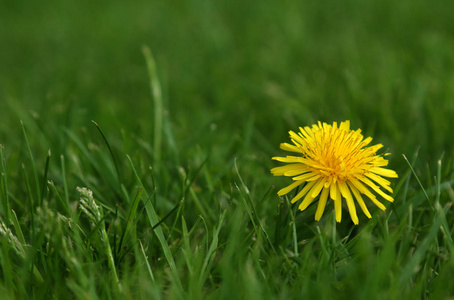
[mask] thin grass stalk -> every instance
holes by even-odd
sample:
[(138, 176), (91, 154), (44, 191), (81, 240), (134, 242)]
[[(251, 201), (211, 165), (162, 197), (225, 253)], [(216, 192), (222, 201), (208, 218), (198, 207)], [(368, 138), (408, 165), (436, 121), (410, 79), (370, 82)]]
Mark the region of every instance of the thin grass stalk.
[(11, 222), (11, 212), (9, 200), (8, 187), (6, 168), (6, 163), (4, 155), (4, 146), (0, 144), (0, 151), (1, 175), (1, 187), (3, 195), (3, 203), (4, 209), (8, 222)]
[(161, 153), (163, 118), (164, 113), (163, 110), (163, 104), (161, 86), (157, 72), (156, 62), (149, 47), (145, 46), (142, 49), (142, 51), (146, 61), (150, 82), (151, 93), (153, 98), (154, 114), (154, 122), (153, 153), (154, 166), (159, 166), (161, 163)]
[[(29, 157), (32, 166), (34, 181), (35, 183), (38, 206), (41, 206), (41, 200), (42, 202), (41, 196), (39, 180), (38, 173), (36, 168), (36, 164), (31, 149), (26, 132), (25, 127), (23, 122), (21, 120), (21, 124), (23, 135), (25, 139), (26, 144)], [(31, 193), (29, 197), (32, 197)]]

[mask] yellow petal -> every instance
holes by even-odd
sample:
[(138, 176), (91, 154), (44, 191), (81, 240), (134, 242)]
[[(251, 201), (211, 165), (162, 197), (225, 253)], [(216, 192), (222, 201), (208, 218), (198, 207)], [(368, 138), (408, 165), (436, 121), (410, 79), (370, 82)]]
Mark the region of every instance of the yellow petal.
[(286, 143), (281, 143), (280, 146), (280, 148), (286, 151), (292, 152), (303, 153), (302, 149), (301, 148), (294, 145), (293, 145)]
[(343, 122), (341, 122), (340, 126), (340, 130), (341, 129), (348, 131), (350, 128), (350, 122), (351, 121), (347, 120)]
[(296, 170), (287, 171), (282, 175), (286, 176), (293, 177), (291, 176), (300, 175), (308, 172), (311, 170), (300, 168), (302, 169)]
[(357, 180), (351, 180), (348, 182), (351, 182), (360, 192), (364, 194), (378, 207), (383, 210), (387, 209), (386, 208), (382, 203), (378, 201), (374, 195), (359, 181)]
[(283, 166), (276, 167), (271, 169), (271, 173), (276, 176), (281, 176), (285, 174), (285, 172), (300, 170), (307, 170), (307, 169), (304, 165), (300, 163), (295, 163), (297, 164), (290, 164)]
[(319, 178), (320, 176), (321, 175), (311, 172), (307, 173), (306, 173), (302, 175), (297, 176), (292, 178), (293, 180), (297, 180), (312, 181), (309, 179), (311, 179), (315, 177)]
[(295, 203), (297, 201), (307, 193), (313, 186), (316, 182), (317, 181), (307, 182), (306, 184), (302, 190), (291, 200), (291, 203)]
[(353, 198), (347, 185), (345, 182), (339, 182), (339, 188), (343, 197), (347, 200), (346, 201), (349, 211), (351, 218), (355, 225), (357, 225), (359, 222), (356, 211), (356, 208), (354, 204)]
[(278, 191), (278, 195), (281, 196), (286, 194), (293, 190), (295, 188), (305, 182), (302, 180), (298, 181), (296, 181), (291, 184), (288, 186)]
[(361, 144), (361, 148), (368, 145), (372, 140), (372, 139), (373, 138), (369, 137), (365, 139), (364, 140)]
[(330, 195), (331, 199), (336, 200), (337, 190), (337, 183), (333, 182), (335, 183), (331, 183), (330, 188)]
[(293, 131), (289, 131), (290, 138), (296, 142), (301, 145), (305, 145), (306, 143), (304, 139), (294, 132)]
[(361, 177), (363, 178), (358, 178), (367, 185), (369, 186), (376, 192), (385, 199), (391, 202), (395, 201), (394, 200), (392, 197), (386, 194), (376, 185), (371, 181), (365, 177)]
[(384, 146), (381, 144), (376, 144), (378, 145), (370, 146), (368, 149), (369, 151), (376, 152)]
[(301, 157), (291, 156), (288, 156), (284, 157), (272, 157), (273, 160), (278, 160), (276, 161), (291, 163), (304, 163), (305, 159)]
[(304, 211), (312, 202), (314, 198), (315, 197), (312, 197), (310, 192), (306, 194), (306, 196), (299, 206), (299, 210)]
[(317, 210), (315, 216), (315, 220), (318, 221), (320, 220), (323, 214), (326, 204), (329, 192), (329, 188), (324, 188), (321, 194), (318, 205)]
[(391, 183), (387, 180), (386, 180), (379, 176), (372, 173), (367, 173), (364, 175), (370, 178), (376, 182), (382, 187), (391, 193), (393, 192), (392, 188), (389, 187), (389, 186)]
[(364, 213), (369, 219), (372, 217), (367, 207), (358, 190), (350, 183), (348, 183), (348, 184), (356, 199), (361, 208)]
[[(373, 168), (378, 167), (387, 166), (389, 162), (385, 159), (384, 158), (379, 156), (375, 156), (374, 159), (375, 159), (372, 164), (375, 167)], [(390, 177), (385, 175), (380, 174), (378, 174), (383, 176)], [(392, 177), (394, 176), (389, 176)], [(387, 170), (386, 168), (385, 170)]]
[(370, 172), (383, 176), (393, 178), (398, 178), (398, 176), (396, 172), (392, 170), (378, 167), (374, 167), (369, 170)]
[(318, 181), (318, 182), (311, 191), (311, 196), (315, 198), (319, 194), (323, 187), (326, 181), (326, 179), (322, 179)]
[(355, 179), (352, 179), (348, 181), (351, 182), (360, 192), (364, 194), (370, 198), (371, 197), (375, 197), (370, 191), (370, 190), (365, 187), (359, 180)]
[(319, 194), (324, 185), (324, 183), (325, 179), (321, 180), (315, 182), (317, 183), (313, 185), (310, 190), (307, 194), (305, 198), (300, 205), (299, 208), (302, 211), (306, 209), (312, 202), (315, 197)]

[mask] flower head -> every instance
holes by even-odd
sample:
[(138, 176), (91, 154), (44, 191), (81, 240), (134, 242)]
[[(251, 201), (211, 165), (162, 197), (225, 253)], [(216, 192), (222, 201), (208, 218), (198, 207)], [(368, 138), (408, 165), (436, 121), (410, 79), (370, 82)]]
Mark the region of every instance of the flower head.
[(383, 167), (388, 165), (388, 160), (375, 153), (384, 146), (380, 144), (372, 146), (367, 146), (372, 141), (371, 137), (364, 139), (360, 129), (355, 131), (350, 129), (350, 124), (348, 120), (338, 125), (335, 121), (332, 125), (319, 122), (311, 127), (299, 128), (300, 132), (288, 131), (293, 144), (285, 143), (280, 144), (281, 149), (299, 154), (299, 156), (273, 157), (272, 159), (289, 164), (271, 169), (271, 173), (276, 176), (291, 176), (294, 182), (288, 186), (278, 191), (279, 196), (287, 194), (297, 187), (304, 184), (303, 188), (291, 200), (292, 204), (304, 197), (299, 206), (300, 211), (304, 210), (320, 195), (314, 220), (320, 220), (325, 208), (328, 198), (334, 201), (334, 206), (337, 222), (341, 222), (342, 212), (342, 198), (345, 198), (351, 218), (355, 224), (359, 224), (354, 198), (366, 216), (372, 218), (362, 196), (367, 196), (379, 209), (386, 210), (385, 206), (377, 200), (376, 194), (391, 202), (395, 201), (392, 197), (384, 192), (381, 188), (391, 193), (390, 182), (382, 177), (398, 177), (397, 172)]

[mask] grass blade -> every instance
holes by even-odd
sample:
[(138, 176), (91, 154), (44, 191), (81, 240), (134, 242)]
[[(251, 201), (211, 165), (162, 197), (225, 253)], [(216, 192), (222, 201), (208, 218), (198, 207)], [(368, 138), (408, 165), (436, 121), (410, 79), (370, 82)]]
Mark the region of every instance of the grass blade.
[(140, 202), (143, 191), (144, 190), (140, 187), (136, 194), (136, 196), (130, 210), (128, 217), (126, 226), (122, 236), (121, 237), (118, 249), (119, 249), (119, 252), (123, 247), (123, 243), (127, 240), (131, 233), (133, 223), (136, 218), (138, 206)]
[(8, 222), (11, 222), (11, 211), (10, 207), (8, 189), (7, 178), (6, 167), (6, 163), (3, 150), (4, 150), (4, 146), (0, 144), (0, 153), (1, 173), (1, 179), (0, 177), (1, 182), (1, 186), (3, 197), (3, 205), (4, 211), (8, 220)]
[(153, 97), (154, 113), (154, 133), (153, 154), (154, 165), (156, 166), (160, 165), (161, 157), (162, 137), (163, 115), (164, 115), (163, 108), (162, 94), (161, 90), (161, 86), (157, 72), (156, 63), (151, 51), (146, 45), (142, 49), (143, 54), (145, 58), (148, 70), (150, 80), (150, 84), (151, 92)]
[(213, 232), (212, 242), (211, 243), (202, 265), (202, 267), (200, 271), (199, 280), (199, 287), (201, 288), (203, 285), (208, 274), (215, 255), (216, 254), (216, 250), (218, 246), (219, 237), (219, 233), (223, 223), (226, 213), (224, 212), (221, 216), (217, 227)]
[(141, 252), (143, 255), (144, 260), (146, 264), (148, 272), (153, 283), (154, 281), (155, 283), (155, 279), (150, 265), (144, 249), (142, 244), (140, 240), (139, 239), (140, 249), (141, 247)]
[(41, 193), (41, 199), (44, 199), (46, 190), (47, 190), (46, 185), (47, 187), (47, 178), (48, 174), (49, 166), (51, 155), (51, 151), (49, 148), (48, 153), (46, 160), (44, 173), (43, 180), (42, 188)]
[[(234, 163), (235, 171), (236, 171), (238, 178), (239, 176), (240, 181), (249, 201), (249, 205), (247, 202), (246, 197), (242, 196), (241, 189), (235, 183), (235, 185), (240, 193), (244, 205), (253, 224), (253, 225), (257, 235), (258, 233), (256, 227), (256, 223), (258, 223), (262, 232), (263, 232), (273, 252), (275, 252), (274, 246), (260, 219), (259, 220), (258, 215), (253, 201), (251, 198), (249, 190), (245, 184), (239, 172), (239, 171), (236, 160), (235, 158)], [(265, 195), (265, 198), (269, 193), (271, 189), (271, 188), (270, 188)], [(251, 207), (248, 206), (250, 205)], [(255, 221), (253, 220), (256, 219)]]
[(62, 179), (64, 190), (64, 196), (65, 202), (64, 204), (68, 211), (69, 213), (69, 194), (67, 181), (66, 174), (66, 167), (64, 154), (60, 156), (61, 165), (61, 169)]
[(93, 120), (92, 119), (92, 123), (96, 126), (102, 137), (104, 141), (107, 146), (115, 168), (117, 176), (119, 186), (121, 186), (121, 180), (117, 162), (114, 155), (111, 147), (108, 141), (103, 132), (97, 123)]
[[(36, 193), (39, 207), (41, 204), (41, 197), (39, 179), (35, 161), (32, 153), (24, 125), (22, 121), (21, 120), (21, 124), (23, 135), (25, 139), (26, 144), (29, 157), (32, 166), (33, 174), (34, 179), (36, 188)], [(32, 196), (30, 193), (30, 197), (32, 198)]]
[(418, 183), (426, 198), (430, 207), (431, 207), (432, 211), (434, 211), (435, 210), (433, 205), (431, 202), (429, 197), (420, 180), (413, 168), (411, 164), (408, 160), (406, 156), (403, 154), (402, 154), (405, 160), (410, 168)]
[[(172, 253), (168, 245), (161, 227), (159, 226), (154, 228), (154, 231), (161, 245), (163, 251), (172, 273), (174, 282), (182, 293), (183, 289)], [(155, 210), (151, 201), (147, 201), (145, 204), (145, 207), (147, 214), (151, 227), (153, 227), (160, 222)], [(139, 176), (129, 155), (126, 156), (136, 177), (136, 179), (140, 186), (143, 190), (144, 198), (147, 199), (149, 198), (145, 188)]]

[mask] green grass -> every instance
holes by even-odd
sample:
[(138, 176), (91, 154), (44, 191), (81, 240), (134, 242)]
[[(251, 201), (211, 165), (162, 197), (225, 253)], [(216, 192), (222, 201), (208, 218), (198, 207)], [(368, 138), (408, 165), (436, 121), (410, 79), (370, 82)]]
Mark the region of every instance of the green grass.
[[(454, 27), (451, 1), (277, 1), (210, 1), (206, 0), (138, 1), (127, 5), (120, 1), (46, 1), (4, 1), (0, 3), (0, 289), (1, 299), (282, 299), (447, 299), (454, 296), (452, 277), (454, 270), (454, 216), (451, 209), (454, 198), (454, 118)], [(347, 120), (390, 151), (390, 167), (400, 175), (393, 183), (395, 201), (384, 212), (371, 206), (372, 220), (362, 215), (357, 227), (346, 216), (337, 224), (329, 203), (321, 222), (314, 221), (316, 204), (302, 212), (275, 193), (288, 184), (288, 180), (272, 176), (268, 170), (277, 165), (270, 157), (282, 154), (278, 144), (288, 140), (287, 131), (322, 120), (327, 122)], [(84, 204), (76, 187), (90, 188), (96, 201)]]

